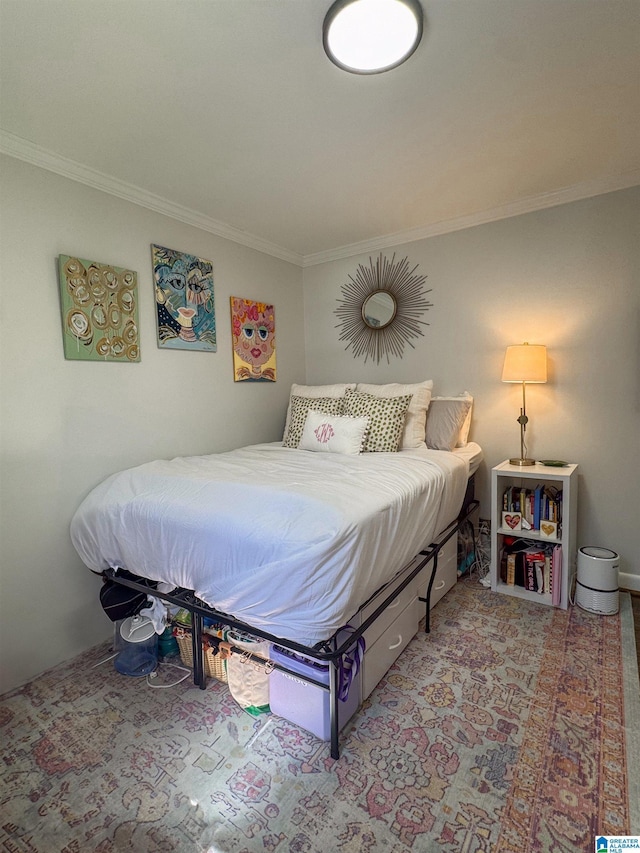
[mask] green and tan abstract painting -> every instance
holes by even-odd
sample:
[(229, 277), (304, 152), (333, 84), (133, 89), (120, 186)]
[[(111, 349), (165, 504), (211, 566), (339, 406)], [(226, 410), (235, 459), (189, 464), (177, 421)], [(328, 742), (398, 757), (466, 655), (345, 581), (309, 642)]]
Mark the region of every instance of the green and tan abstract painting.
[(59, 255), (59, 266), (64, 352), (66, 359), (115, 362), (140, 362), (138, 311), (137, 273), (128, 269), (86, 260), (66, 255)]

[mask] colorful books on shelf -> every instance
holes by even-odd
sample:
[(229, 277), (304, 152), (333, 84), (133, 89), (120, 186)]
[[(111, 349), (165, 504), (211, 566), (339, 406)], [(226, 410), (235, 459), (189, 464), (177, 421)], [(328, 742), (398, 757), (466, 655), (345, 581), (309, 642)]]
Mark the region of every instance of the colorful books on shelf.
[(562, 582), (562, 548), (560, 544), (535, 547), (521, 539), (515, 539), (512, 544), (506, 541), (503, 545), (500, 563), (500, 580), (507, 585), (519, 586), (528, 591), (540, 594), (552, 594), (552, 604), (556, 605), (560, 603)]
[(521, 529), (539, 531), (544, 538), (555, 539), (559, 537), (559, 530), (562, 520), (562, 489), (546, 483), (538, 485), (532, 489), (514, 485), (506, 488), (503, 494), (502, 511), (521, 518)]

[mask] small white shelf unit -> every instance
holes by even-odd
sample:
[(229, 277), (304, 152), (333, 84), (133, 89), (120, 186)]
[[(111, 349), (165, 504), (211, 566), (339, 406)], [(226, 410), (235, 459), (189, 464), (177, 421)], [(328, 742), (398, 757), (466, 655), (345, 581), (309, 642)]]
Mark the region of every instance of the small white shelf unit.
[[(491, 566), (490, 571), (491, 587), (493, 591), (552, 606), (552, 597), (550, 593), (541, 594), (518, 585), (505, 583), (500, 577), (500, 562), (504, 536), (517, 537), (531, 541), (533, 546), (538, 542), (545, 544), (562, 544), (562, 560), (560, 608), (567, 609), (569, 602), (569, 595), (575, 574), (577, 553), (576, 537), (577, 531), (577, 508), (578, 464), (570, 464), (565, 467), (546, 466), (539, 463), (524, 468), (505, 461), (492, 469), (491, 490)], [(502, 526), (503, 495), (507, 488), (513, 486), (533, 489), (540, 484), (549, 484), (562, 489), (562, 522), (556, 539), (549, 539), (541, 535), (539, 530), (513, 530)]]

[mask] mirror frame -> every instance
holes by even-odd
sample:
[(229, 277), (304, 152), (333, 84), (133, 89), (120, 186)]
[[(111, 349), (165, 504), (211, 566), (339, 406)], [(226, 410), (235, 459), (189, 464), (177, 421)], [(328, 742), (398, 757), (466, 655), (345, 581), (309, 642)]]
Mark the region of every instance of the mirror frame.
[[(342, 298), (338, 299), (339, 307), (334, 310), (339, 320), (339, 340), (348, 342), (345, 349), (351, 349), (355, 358), (364, 356), (365, 363), (370, 358), (378, 363), (384, 357), (389, 364), (391, 354), (401, 359), (406, 342), (414, 348), (412, 340), (424, 334), (421, 327), (430, 325), (420, 317), (434, 305), (426, 297), (431, 290), (425, 290), (424, 286), (427, 276), (416, 273), (418, 265), (410, 269), (407, 257), (396, 262), (394, 254), (390, 260), (381, 253), (375, 261), (370, 256), (368, 267), (360, 263), (354, 275), (348, 275), (349, 281), (341, 286)], [(389, 294), (394, 303), (394, 314), (388, 322), (380, 326), (374, 326), (366, 321), (364, 309), (367, 300), (375, 294), (382, 291)]]

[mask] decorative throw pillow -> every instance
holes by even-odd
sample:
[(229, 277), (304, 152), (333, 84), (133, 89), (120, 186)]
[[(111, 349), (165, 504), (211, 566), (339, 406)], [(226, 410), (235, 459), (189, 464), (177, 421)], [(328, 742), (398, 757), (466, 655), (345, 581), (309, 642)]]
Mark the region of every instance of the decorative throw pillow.
[(309, 409), (298, 449), (320, 452), (346, 454), (361, 454), (369, 422), (368, 418), (327, 415), (313, 409)]
[(352, 391), (347, 391), (345, 397), (344, 414), (354, 417), (369, 417), (369, 429), (365, 441), (364, 452), (394, 452), (398, 450), (409, 404), (411, 400), (411, 395), (384, 398), (375, 396), (371, 394)]
[(426, 433), (426, 446), (431, 449), (452, 451), (460, 438), (461, 430), (471, 409), (471, 401), (466, 398), (432, 398), (427, 416)]
[(425, 447), (425, 435), (427, 411), (430, 402), (433, 385), (432, 379), (423, 382), (411, 384), (393, 383), (381, 385), (365, 384), (359, 383), (355, 389), (359, 392), (372, 394), (378, 397), (394, 397), (411, 394), (412, 398), (408, 408), (399, 450), (404, 450)]
[(344, 404), (344, 398), (312, 398), (292, 396), (290, 402), (290, 412), (289, 427), (283, 442), (283, 447), (297, 448), (301, 439), (308, 412), (312, 408), (326, 415), (342, 415)]
[(299, 385), (294, 383), (291, 387), (290, 398), (285, 421), (283, 436), (285, 442), (289, 427), (291, 410), (291, 397), (295, 396), (313, 398), (343, 398), (347, 389), (356, 389), (356, 383), (341, 383), (322, 385)]

